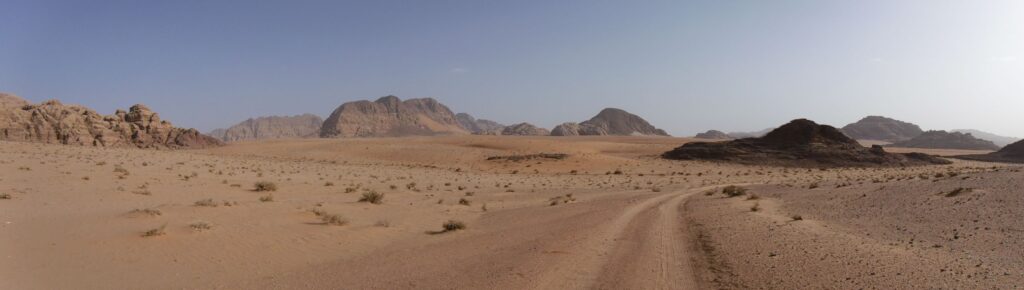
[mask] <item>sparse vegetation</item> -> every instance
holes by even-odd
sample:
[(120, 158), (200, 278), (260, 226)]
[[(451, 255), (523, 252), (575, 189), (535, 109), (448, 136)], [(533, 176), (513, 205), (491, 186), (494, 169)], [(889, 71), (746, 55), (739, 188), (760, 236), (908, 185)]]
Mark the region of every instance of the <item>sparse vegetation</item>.
[(755, 202), (753, 206), (751, 206), (750, 211), (755, 212), (761, 211), (760, 210), (759, 203)]
[(277, 191), (278, 187), (275, 182), (274, 184), (273, 182), (262, 181), (260, 182), (256, 182), (254, 186), (255, 187), (255, 191), (260, 192), (268, 192)]
[(199, 231), (203, 231), (212, 229), (212, 224), (205, 222), (199, 221), (201, 222), (197, 222), (190, 224), (190, 227), (194, 230)]
[(466, 229), (468, 227), (463, 222), (455, 220), (447, 220), (443, 225), (443, 229), (440, 233), (449, 232)]
[(259, 201), (264, 202), (273, 202), (274, 200), (274, 198), (272, 194), (267, 194), (269, 195), (261, 196), (259, 199)]
[(738, 186), (731, 185), (724, 188), (723, 187), (722, 193), (731, 198), (732, 197), (736, 197), (741, 196), (746, 194), (748, 190), (746, 188)]
[(369, 190), (364, 192), (358, 201), (361, 202), (365, 202), (373, 204), (379, 204), (383, 203), (384, 195), (383, 193), (379, 193), (375, 191), (371, 190)]
[(471, 205), (471, 201), (465, 198), (459, 198), (461, 199), (457, 202), (461, 205), (467, 206)]
[(149, 237), (162, 236), (166, 234), (165, 230), (167, 225), (165, 224), (161, 226), (147, 231), (142, 234), (143, 237)]
[(342, 226), (348, 224), (348, 220), (342, 216), (337, 214), (322, 214), (321, 217), (321, 221), (323, 221), (325, 225), (329, 225)]
[(2, 193), (4, 194), (0, 194), (0, 200), (8, 200), (12, 199), (12, 195), (11, 195), (7, 193)]
[(793, 221), (802, 221), (803, 219), (804, 218), (800, 215), (792, 215), (791, 218)]
[(211, 198), (209, 199), (205, 199), (194, 202), (194, 206), (201, 207), (214, 207), (218, 206), (218, 203), (214, 202), (215, 201)]

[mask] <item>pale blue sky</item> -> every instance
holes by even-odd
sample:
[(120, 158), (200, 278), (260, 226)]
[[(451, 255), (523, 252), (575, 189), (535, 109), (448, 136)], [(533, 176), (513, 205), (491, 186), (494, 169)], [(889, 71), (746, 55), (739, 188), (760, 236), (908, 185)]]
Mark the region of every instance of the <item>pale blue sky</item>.
[(709, 129), (753, 131), (803, 116), (839, 127), (871, 113), (918, 123), (927, 129), (975, 128), (1007, 135), (1024, 135), (1024, 1), (392, 1), (0, 1), (0, 89), (37, 101), (51, 98), (86, 105), (106, 114), (138, 102), (147, 104), (178, 125), (209, 130), (259, 115), (312, 113), (325, 116), (343, 102), (392, 94), (405, 98), (433, 96), (457, 111), (506, 123), (528, 121), (548, 128), (561, 122), (585, 120), (604, 107), (619, 107), (638, 114), (675, 135), (688, 135)]

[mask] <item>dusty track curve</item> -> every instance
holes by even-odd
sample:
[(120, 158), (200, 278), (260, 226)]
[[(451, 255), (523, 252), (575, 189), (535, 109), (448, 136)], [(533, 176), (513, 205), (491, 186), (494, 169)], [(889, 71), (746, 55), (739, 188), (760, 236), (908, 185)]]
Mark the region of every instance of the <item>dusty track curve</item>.
[[(487, 214), (466, 232), (422, 237), (435, 240), (424, 245), (422, 240), (415, 242), (397, 242), (360, 258), (331, 263), (261, 280), (254, 287), (277, 288), (299, 285), (317, 288), (384, 289), (404, 288), (439, 289), (697, 289), (687, 250), (690, 243), (680, 211), (682, 203), (686, 198), (708, 188), (697, 188), (664, 193), (626, 192), (599, 199), (562, 206), (539, 206), (500, 211)], [(421, 266), (426, 264), (436, 265), (426, 269)]]

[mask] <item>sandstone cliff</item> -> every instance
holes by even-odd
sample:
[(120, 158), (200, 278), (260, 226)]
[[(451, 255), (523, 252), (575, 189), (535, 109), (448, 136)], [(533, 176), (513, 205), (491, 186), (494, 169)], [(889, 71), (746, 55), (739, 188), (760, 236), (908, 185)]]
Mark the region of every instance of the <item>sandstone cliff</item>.
[(311, 138), (318, 137), (324, 120), (318, 116), (310, 114), (304, 114), (293, 116), (273, 116), (253, 118), (248, 119), (227, 129), (220, 129), (209, 132), (211, 136), (230, 142), (248, 140), (258, 140), (288, 138)]
[(0, 111), (0, 140), (49, 143), (105, 147), (174, 148), (202, 148), (223, 145), (220, 141), (200, 133), (194, 129), (175, 128), (170, 122), (160, 119), (159, 115), (143, 105), (134, 105), (127, 111), (118, 110), (115, 114), (103, 116), (88, 108), (77, 105), (66, 105), (56, 100), (51, 100), (35, 105), (21, 104), (12, 97), (6, 97), (3, 103), (15, 106), (5, 105)]
[(404, 101), (394, 96), (386, 96), (372, 102), (366, 100), (346, 103), (337, 108), (323, 123), (319, 135), (325, 138), (358, 137), (411, 136), (419, 136), (461, 134), (470, 133), (460, 125), (449, 108), (431, 98), (411, 99)]

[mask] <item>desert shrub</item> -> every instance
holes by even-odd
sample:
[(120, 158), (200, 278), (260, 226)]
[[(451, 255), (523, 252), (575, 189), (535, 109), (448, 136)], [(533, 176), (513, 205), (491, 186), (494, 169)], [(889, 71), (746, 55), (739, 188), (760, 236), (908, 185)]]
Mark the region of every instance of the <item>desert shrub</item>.
[(274, 200), (274, 199), (273, 195), (267, 194), (269, 195), (261, 196), (259, 199), (259, 201), (264, 202), (273, 202)]
[(722, 193), (729, 197), (734, 197), (741, 196), (747, 193), (747, 189), (743, 187), (731, 185), (724, 188), (723, 187)]
[(131, 211), (131, 213), (138, 214), (142, 214), (152, 216), (158, 216), (163, 215), (161, 211), (157, 209), (145, 208), (147, 209), (135, 209)]
[(203, 207), (215, 207), (219, 205), (215, 202), (214, 202), (212, 198), (208, 199), (205, 199), (197, 201), (193, 204), (196, 206)]
[(264, 181), (260, 181), (255, 183), (255, 191), (262, 192), (278, 191), (278, 187), (276, 183)]
[(443, 231), (441, 232), (448, 232), (466, 229), (467, 226), (463, 222), (454, 220), (447, 220), (443, 225)]
[(795, 215), (791, 216), (792, 220), (795, 221), (802, 221), (803, 219), (804, 218), (800, 215)]
[(2, 193), (4, 194), (0, 194), (0, 199), (4, 200), (8, 200), (12, 199), (12, 195), (11, 195), (7, 193)]
[(340, 226), (348, 224), (348, 220), (342, 216), (337, 214), (323, 214), (322, 216), (321, 214), (321, 219), (325, 224), (329, 225), (333, 225)]
[(208, 230), (212, 229), (212, 225), (210, 223), (204, 222), (197, 222), (190, 224), (190, 226), (193, 230), (200, 231)]
[(361, 202), (367, 202), (373, 204), (380, 204), (382, 203), (384, 198), (384, 194), (371, 190), (369, 190), (364, 192), (358, 201)]
[(161, 226), (160, 227), (149, 230), (143, 233), (142, 237), (148, 237), (161, 236), (166, 234), (165, 230), (166, 226), (166, 224), (165, 224)]
[(469, 206), (471, 203), (471, 201), (467, 199), (463, 198), (459, 198), (461, 199), (457, 202), (461, 205)]
[(757, 203), (755, 202), (753, 206), (749, 209), (751, 210), (749, 211), (756, 212), (760, 210), (759, 203)]

